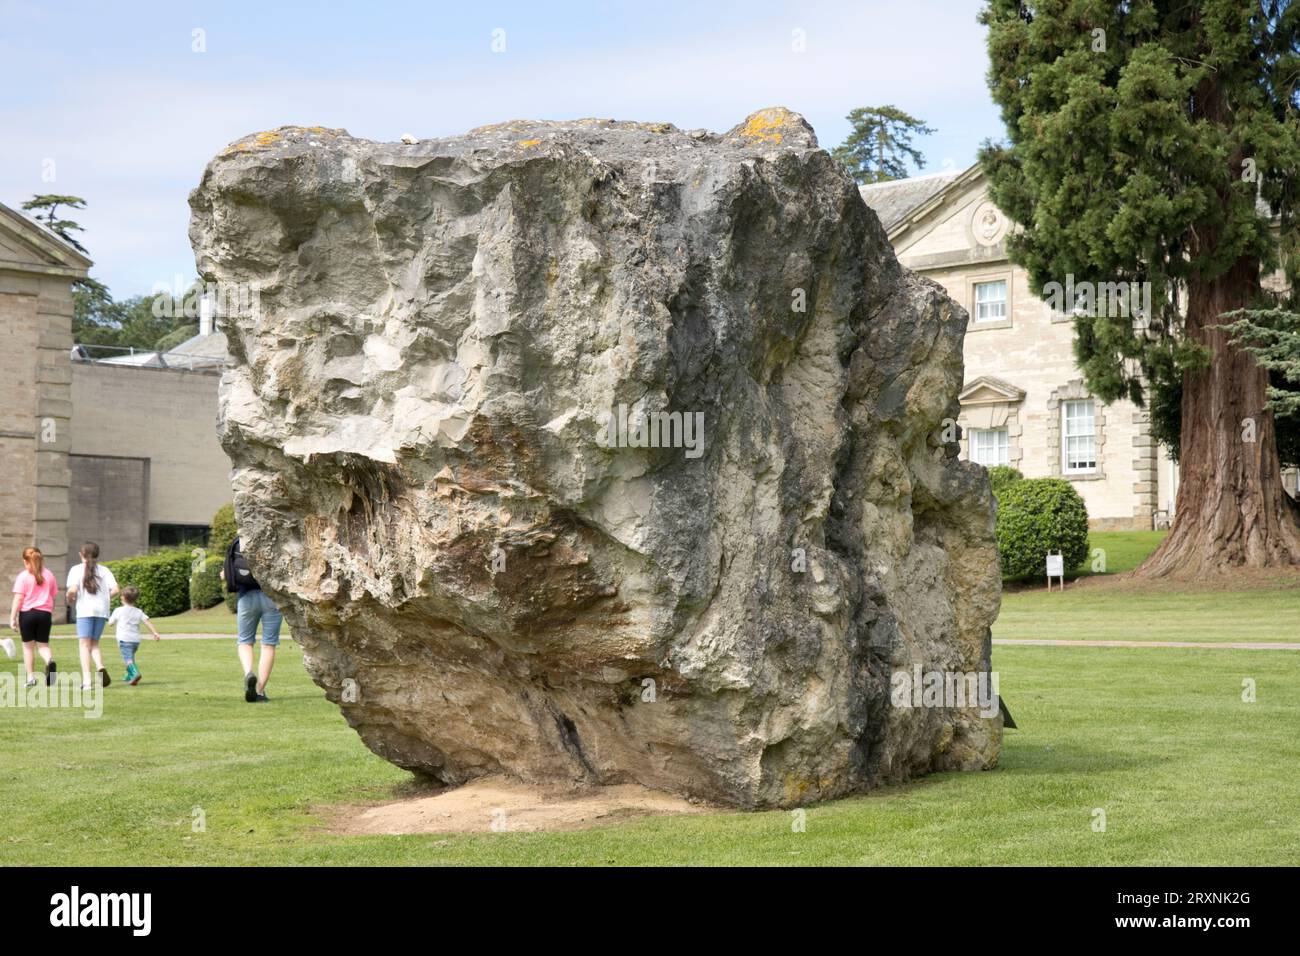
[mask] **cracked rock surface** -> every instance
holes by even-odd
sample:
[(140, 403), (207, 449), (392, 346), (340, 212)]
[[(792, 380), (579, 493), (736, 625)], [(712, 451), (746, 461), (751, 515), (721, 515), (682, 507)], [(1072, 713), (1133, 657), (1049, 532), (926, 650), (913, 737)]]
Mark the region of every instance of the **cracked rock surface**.
[(398, 765), (452, 784), (499, 772), (543, 785), (638, 784), (741, 807), (794, 806), (937, 770), (989, 768), (997, 761), (1002, 723), (973, 705), (907, 707), (890, 698), (895, 671), (986, 672), (1000, 595), (989, 489), (983, 468), (961, 461), (943, 420), (956, 418), (966, 314), (935, 284), (901, 269), (875, 216), (799, 115), (769, 108), (722, 135), (651, 123), (517, 121), (414, 144), (368, 142), (334, 129), (288, 127), (240, 139), (210, 163), (192, 197), (191, 237), (202, 277), (257, 292), (257, 309), (227, 309), (219, 318), (235, 363), (222, 379), (219, 436), (232, 461), (237, 518), (254, 572), (288, 617), (315, 679), (372, 750)]

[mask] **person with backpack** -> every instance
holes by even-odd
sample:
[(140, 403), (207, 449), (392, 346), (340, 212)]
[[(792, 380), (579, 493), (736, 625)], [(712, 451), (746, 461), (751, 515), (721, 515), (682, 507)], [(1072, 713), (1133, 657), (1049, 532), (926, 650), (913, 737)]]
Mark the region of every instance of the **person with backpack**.
[(76, 625), (83, 677), (82, 690), (91, 689), (92, 674), (97, 670), (102, 686), (107, 687), (111, 682), (103, 661), (100, 642), (110, 614), (110, 600), (119, 593), (119, 586), (112, 572), (98, 562), (100, 548), (95, 542), (86, 542), (80, 550), (81, 563), (70, 567), (67, 578), (67, 602), (75, 603)]
[[(282, 620), (282, 614), (268, 595), (263, 592), (251, 571), (242, 550), (240, 538), (236, 536), (228, 546), (221, 575), (229, 592), (238, 594), (237, 603), (238, 654), (244, 674), (244, 696), (247, 703), (268, 702), (265, 690), (273, 668)], [(262, 649), (254, 672), (254, 649), (259, 621), (262, 628)]]

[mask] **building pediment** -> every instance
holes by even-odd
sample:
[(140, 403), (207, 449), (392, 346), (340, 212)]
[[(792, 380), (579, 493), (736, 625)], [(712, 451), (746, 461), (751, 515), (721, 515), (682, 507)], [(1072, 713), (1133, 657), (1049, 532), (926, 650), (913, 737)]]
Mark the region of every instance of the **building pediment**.
[(0, 269), (75, 277), (85, 276), (92, 262), (53, 232), (19, 212), (0, 203)]
[(962, 406), (975, 405), (1018, 403), (1024, 399), (1026, 391), (993, 376), (981, 376), (966, 384), (959, 394), (959, 401)]
[[(860, 192), (866, 204), (876, 211), (892, 245), (897, 249), (906, 246), (911, 240), (910, 234), (927, 231), (936, 221), (954, 215), (954, 202), (968, 192), (984, 200), (985, 181), (981, 167), (977, 163), (960, 172), (919, 177), (860, 187)], [(977, 220), (981, 238), (988, 229), (982, 217)], [(1001, 240), (1000, 232), (993, 241)]]

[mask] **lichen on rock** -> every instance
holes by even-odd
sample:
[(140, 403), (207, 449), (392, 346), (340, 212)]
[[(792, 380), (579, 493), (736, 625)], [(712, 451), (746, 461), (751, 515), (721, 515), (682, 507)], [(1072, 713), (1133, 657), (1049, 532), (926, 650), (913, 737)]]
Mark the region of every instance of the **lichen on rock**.
[(222, 381), (219, 432), (231, 460), (238, 522), (256, 575), (287, 615), (314, 678), (372, 750), (396, 764), (451, 784), (496, 772), (547, 785), (634, 783), (742, 807), (800, 805), (934, 770), (984, 768), (996, 763), (1002, 724), (973, 706), (895, 706), (890, 677), (903, 671), (986, 672), (1000, 594), (987, 478), (942, 432), (956, 415), (966, 314), (934, 284), (901, 269), (875, 216), (799, 115), (770, 108), (723, 135), (611, 120), (503, 123), (453, 138), (384, 144), (355, 139), (342, 131), (288, 127), (242, 140), (212, 161), (192, 197), (191, 237), (204, 278), (257, 289), (259, 310), (219, 317), (235, 362)]

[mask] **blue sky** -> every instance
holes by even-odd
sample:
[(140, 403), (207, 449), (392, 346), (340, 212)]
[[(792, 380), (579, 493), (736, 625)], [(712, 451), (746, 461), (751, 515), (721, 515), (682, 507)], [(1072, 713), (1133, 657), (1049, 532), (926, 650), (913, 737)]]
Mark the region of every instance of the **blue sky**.
[[(855, 106), (891, 103), (922, 118), (939, 132), (920, 141), (928, 172), (969, 166), (982, 139), (1001, 136), (1001, 123), (985, 86), (984, 30), (975, 22), (980, 0), (871, 0), (787, 3), (648, 0), (633, 3), (229, 2), (70, 3), (0, 0), (0, 61), (8, 78), (0, 95), (0, 202), (15, 208), (36, 192), (59, 192), (85, 196), (90, 207), (77, 215), (98, 276), (121, 298), (193, 276), (186, 198), (207, 162), (229, 142), (251, 132), (288, 124), (342, 127), (357, 136), (380, 140), (457, 134), (478, 125), (516, 118), (611, 117), (726, 130), (757, 108), (780, 104), (804, 114), (828, 149), (847, 135), (846, 113)], [(493, 53), (493, 30), (504, 30), (505, 51)], [(803, 30), (807, 49), (793, 50), (794, 30)], [(193, 51), (197, 29), (205, 52)]]

